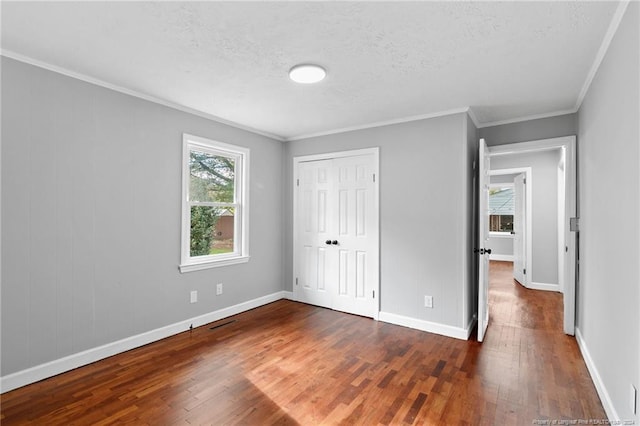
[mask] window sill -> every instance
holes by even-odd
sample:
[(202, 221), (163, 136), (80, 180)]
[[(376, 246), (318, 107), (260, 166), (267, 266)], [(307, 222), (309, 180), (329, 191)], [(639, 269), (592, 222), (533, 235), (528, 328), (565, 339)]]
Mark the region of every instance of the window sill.
[(489, 237), (506, 238), (513, 238), (513, 234), (512, 234), (509, 232), (489, 232)]
[(208, 269), (213, 268), (245, 263), (249, 261), (250, 256), (238, 256), (238, 257), (216, 260), (211, 260), (203, 262), (197, 263), (191, 263), (183, 264), (179, 265), (179, 269), (181, 273), (190, 272)]

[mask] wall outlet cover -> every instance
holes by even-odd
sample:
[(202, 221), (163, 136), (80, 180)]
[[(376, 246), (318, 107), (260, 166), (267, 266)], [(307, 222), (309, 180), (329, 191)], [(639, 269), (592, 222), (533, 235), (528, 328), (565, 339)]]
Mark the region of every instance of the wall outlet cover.
[(425, 296), (424, 303), (425, 307), (432, 308), (433, 308), (433, 297), (431, 296)]
[(196, 291), (191, 291), (190, 294), (190, 303), (196, 303), (198, 299), (198, 292)]
[(218, 283), (216, 286), (216, 295), (221, 295), (223, 292), (223, 283)]

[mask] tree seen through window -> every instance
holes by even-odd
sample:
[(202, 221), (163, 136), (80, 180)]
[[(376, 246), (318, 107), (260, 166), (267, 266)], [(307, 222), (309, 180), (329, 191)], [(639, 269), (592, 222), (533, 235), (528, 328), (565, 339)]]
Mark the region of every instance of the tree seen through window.
[(190, 172), (189, 195), (191, 204), (190, 237), (190, 256), (196, 256), (213, 255), (233, 252), (234, 248), (235, 198), (235, 162), (233, 158), (191, 150), (189, 161)]

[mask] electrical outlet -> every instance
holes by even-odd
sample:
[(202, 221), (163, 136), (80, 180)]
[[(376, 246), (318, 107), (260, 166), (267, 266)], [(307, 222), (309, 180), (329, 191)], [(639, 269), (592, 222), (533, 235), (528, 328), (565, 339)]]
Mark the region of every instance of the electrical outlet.
[(218, 283), (216, 286), (216, 295), (220, 295), (223, 294), (223, 283)]
[(637, 390), (636, 388), (632, 383), (630, 391), (630, 406), (632, 414), (637, 414), (637, 406), (638, 402), (637, 397)]
[(425, 294), (424, 301), (424, 306), (428, 308), (433, 308), (433, 297), (431, 296), (426, 296)]
[(190, 294), (190, 303), (196, 303), (198, 300), (198, 292), (196, 291), (191, 291)]

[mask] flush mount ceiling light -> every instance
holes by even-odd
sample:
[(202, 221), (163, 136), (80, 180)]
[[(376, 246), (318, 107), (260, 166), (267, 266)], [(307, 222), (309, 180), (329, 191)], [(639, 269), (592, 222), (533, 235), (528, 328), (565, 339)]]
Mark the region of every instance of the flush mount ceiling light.
[(326, 75), (325, 69), (317, 65), (311, 64), (301, 64), (295, 66), (289, 71), (289, 75), (290, 79), (297, 83), (306, 84), (311, 84), (316, 83), (324, 79)]

